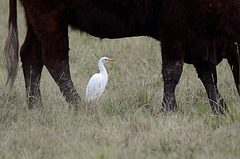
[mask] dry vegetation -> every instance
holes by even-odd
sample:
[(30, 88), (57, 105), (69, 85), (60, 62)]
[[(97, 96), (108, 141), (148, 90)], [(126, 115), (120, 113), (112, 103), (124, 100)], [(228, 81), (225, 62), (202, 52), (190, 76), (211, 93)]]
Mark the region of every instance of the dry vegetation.
[[(3, 49), (7, 31), (8, 7), (8, 1), (0, 0), (0, 109), (0, 158), (85, 158), (108, 159), (119, 158), (130, 159), (174, 158), (214, 158), (218, 159), (235, 158), (240, 158), (240, 121), (239, 100), (229, 68), (225, 60), (218, 66), (219, 88), (231, 111), (230, 115), (217, 119), (211, 112), (206, 93), (192, 65), (184, 65), (184, 71), (176, 91), (177, 101), (179, 105), (179, 113), (167, 115), (160, 115), (156, 113), (161, 106), (163, 86), (161, 74), (161, 51), (159, 42), (147, 37), (119, 39), (115, 40), (103, 40), (78, 32), (69, 31), (70, 47), (70, 61), (72, 78), (81, 97), (84, 98), (86, 85), (91, 75), (97, 72), (97, 62), (100, 57), (105, 56), (117, 59), (113, 64), (106, 64), (109, 75), (109, 82), (104, 93), (98, 102), (92, 105), (83, 102), (81, 106), (85, 111), (75, 113), (69, 109), (57, 86), (45, 68), (43, 72), (41, 82), (41, 86), (44, 108), (36, 108), (29, 110), (25, 102), (25, 86), (21, 66), (19, 66), (19, 74), (12, 90), (8, 91), (4, 84), (6, 80), (6, 73), (3, 62)], [(18, 4), (18, 18), (20, 43), (22, 43), (25, 35), (24, 16), (21, 8)]]

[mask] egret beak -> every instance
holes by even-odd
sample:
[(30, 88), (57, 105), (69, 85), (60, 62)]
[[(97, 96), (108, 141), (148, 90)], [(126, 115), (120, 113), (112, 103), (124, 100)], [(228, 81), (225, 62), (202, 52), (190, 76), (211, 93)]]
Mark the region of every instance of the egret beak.
[(115, 59), (106, 59), (109, 61), (115, 61)]

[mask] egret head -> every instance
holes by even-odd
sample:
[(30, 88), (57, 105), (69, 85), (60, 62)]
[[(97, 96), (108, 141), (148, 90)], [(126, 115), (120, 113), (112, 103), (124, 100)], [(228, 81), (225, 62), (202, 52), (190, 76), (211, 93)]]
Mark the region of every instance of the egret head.
[(106, 57), (102, 57), (101, 59), (100, 57), (99, 63), (103, 63), (103, 64), (111, 61), (115, 61), (115, 59), (110, 59)]

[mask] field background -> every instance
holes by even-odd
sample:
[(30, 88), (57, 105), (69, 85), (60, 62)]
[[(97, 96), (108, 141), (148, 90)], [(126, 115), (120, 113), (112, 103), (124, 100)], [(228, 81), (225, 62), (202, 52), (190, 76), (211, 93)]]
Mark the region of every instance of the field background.
[[(29, 110), (26, 104), (24, 80), (20, 62), (17, 79), (11, 92), (5, 87), (6, 77), (6, 72), (3, 61), (3, 53), (4, 43), (7, 35), (8, 1), (0, 0), (0, 158), (69, 158), (110, 159), (116, 158), (131, 159), (174, 158), (206, 158), (213, 159), (240, 158), (240, 122), (239, 99), (229, 67), (225, 59), (217, 68), (219, 89), (231, 111), (231, 115), (217, 119), (211, 112), (206, 93), (192, 65), (185, 64), (181, 79), (176, 89), (176, 96), (180, 111), (174, 114), (162, 115), (155, 113), (161, 108), (163, 85), (161, 70), (161, 54), (160, 43), (148, 37), (128, 38), (112, 40), (107, 39), (101, 40), (86, 34), (69, 30), (70, 48), (70, 63), (72, 79), (79, 94), (84, 99), (87, 82), (94, 73), (98, 72), (97, 64), (99, 57), (106, 56), (117, 59), (116, 61), (105, 65), (109, 74), (109, 81), (105, 91), (98, 102), (94, 104), (87, 104), (83, 102), (81, 106), (85, 111), (75, 113), (68, 109), (68, 105), (65, 101), (58, 88), (46, 69), (44, 68), (41, 80), (41, 90), (44, 108), (34, 108)], [(25, 22), (22, 8), (18, 3), (18, 24), (20, 45), (22, 44), (26, 33)]]

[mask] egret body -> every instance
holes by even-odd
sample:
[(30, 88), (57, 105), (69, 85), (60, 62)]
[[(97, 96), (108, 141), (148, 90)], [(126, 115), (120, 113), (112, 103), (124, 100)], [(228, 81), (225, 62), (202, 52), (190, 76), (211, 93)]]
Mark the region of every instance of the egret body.
[(89, 102), (97, 100), (102, 94), (104, 92), (106, 84), (107, 84), (108, 80), (108, 76), (105, 66), (104, 68), (104, 63), (106, 63), (110, 61), (115, 61), (115, 59), (110, 59), (106, 57), (102, 57), (98, 62), (98, 66), (100, 71), (100, 73), (94, 74), (90, 79), (87, 86), (86, 91), (86, 101)]

